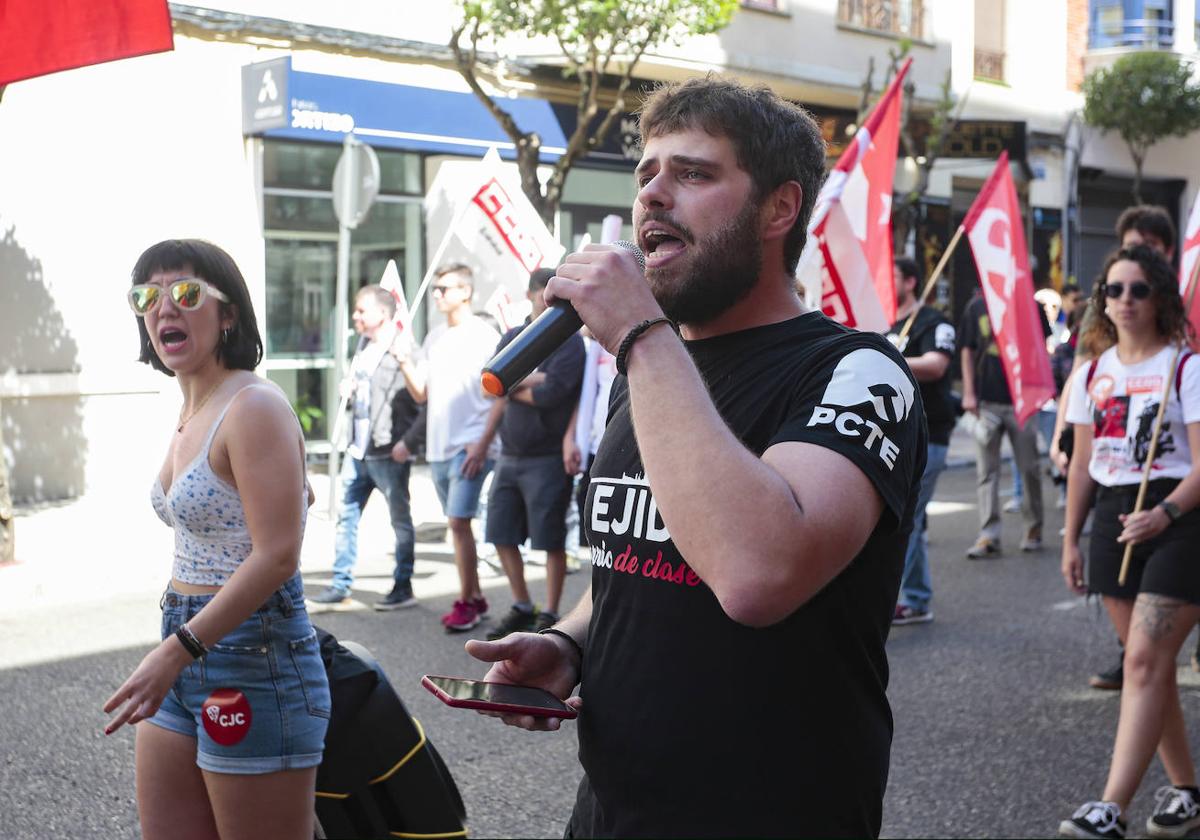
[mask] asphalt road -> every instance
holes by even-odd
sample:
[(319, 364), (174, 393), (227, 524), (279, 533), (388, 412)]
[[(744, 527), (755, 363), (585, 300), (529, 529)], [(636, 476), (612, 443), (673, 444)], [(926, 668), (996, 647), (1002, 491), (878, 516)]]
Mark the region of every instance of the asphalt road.
[[(1059, 577), (1056, 540), (1041, 554), (1016, 553), (1020, 517), (1007, 518), (1005, 538), (1012, 551), (993, 561), (964, 561), (962, 553), (975, 535), (974, 470), (958, 469), (944, 473), (930, 519), (936, 618), (932, 624), (894, 629), (889, 645), (892, 674), (890, 694), (896, 726), (883, 830), (885, 837), (1045, 837), (1084, 800), (1100, 795), (1118, 714), (1118, 695), (1090, 690), (1084, 680), (1095, 668), (1112, 664), (1117, 648), (1100, 610), (1068, 595)], [(142, 593), (5, 608), (0, 628), (0, 838), (138, 837), (133, 788), (132, 733), (104, 737), (100, 706), (146, 652), (157, 628), (157, 599)], [(481, 675), (484, 669), (462, 651), (463, 636), (447, 636), (437, 620), (452, 599), (443, 589), (412, 610), (380, 615), (367, 609), (318, 616), (315, 623), (371, 649), (450, 766), (466, 802), (470, 832), (475, 837), (561, 837), (580, 774), (573, 724), (556, 733), (524, 733), (503, 727), (498, 721), (445, 707), (418, 686), (422, 673)], [(419, 553), (417, 592), (454, 573), (444, 547), (429, 541)], [(358, 593), (368, 602), (386, 588), (390, 559), (382, 552), (362, 559)], [(1131, 810), (1131, 835), (1139, 835), (1163, 775), (1155, 761)], [(1184, 707), (1196, 749), (1200, 680), (1186, 664), (1187, 650), (1180, 657)], [(508, 607), (502, 581), (488, 576), (494, 616)], [(586, 571), (567, 577), (568, 604), (586, 587)], [(1050, 503), (1046, 533), (1054, 536), (1062, 522)], [(318, 568), (309, 574), (311, 592), (325, 579)]]

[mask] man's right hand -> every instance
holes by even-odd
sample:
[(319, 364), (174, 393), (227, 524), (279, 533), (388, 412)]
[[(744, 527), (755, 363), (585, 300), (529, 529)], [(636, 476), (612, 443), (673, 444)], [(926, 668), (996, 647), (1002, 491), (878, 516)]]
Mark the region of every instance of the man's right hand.
[(460, 470), (462, 476), (467, 479), (473, 479), (485, 468), (487, 457), (487, 445), (481, 446), (482, 440), (467, 446), (465, 452), (465, 457)]
[(411, 453), (406, 445), (403, 441), (398, 441), (393, 447), (391, 451), (391, 459), (396, 462), (401, 463), (407, 462), (411, 457)]
[[(471, 640), (466, 643), (466, 651), (480, 661), (495, 663), (484, 677), (485, 681), (539, 687), (562, 700), (577, 711), (582, 707), (581, 697), (572, 695), (572, 691), (579, 681), (580, 671), (575, 654), (567, 641), (552, 635), (541, 635), (533, 633), (514, 633), (499, 641), (491, 642)], [(505, 724), (533, 731), (555, 731), (560, 727), (562, 719), (524, 715), (485, 713), (491, 716), (499, 716)]]
[(978, 400), (974, 393), (964, 393), (962, 399), (962, 407), (964, 411), (970, 413), (976, 417), (979, 417), (979, 407)]

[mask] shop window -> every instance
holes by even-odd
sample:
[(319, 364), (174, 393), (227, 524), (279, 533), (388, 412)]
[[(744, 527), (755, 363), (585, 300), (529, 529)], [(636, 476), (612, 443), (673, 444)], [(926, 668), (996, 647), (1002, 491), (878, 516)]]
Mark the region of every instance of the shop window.
[(838, 0), (838, 21), (842, 24), (890, 35), (918, 40), (923, 40), (925, 36), (924, 20), (925, 6), (924, 0)]

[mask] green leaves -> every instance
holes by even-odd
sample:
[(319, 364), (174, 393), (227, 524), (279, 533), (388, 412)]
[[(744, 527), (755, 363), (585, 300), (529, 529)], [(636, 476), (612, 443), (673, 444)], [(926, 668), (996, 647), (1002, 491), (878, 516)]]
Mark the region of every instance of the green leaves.
[(1200, 88), (1192, 83), (1190, 62), (1181, 61), (1175, 54), (1160, 52), (1144, 52), (1123, 56), (1110, 67), (1094, 71), (1083, 82), (1085, 98), (1084, 118), (1087, 123), (1103, 131), (1117, 131), (1136, 157), (1143, 157), (1150, 146), (1169, 136), (1183, 136), (1200, 127)]

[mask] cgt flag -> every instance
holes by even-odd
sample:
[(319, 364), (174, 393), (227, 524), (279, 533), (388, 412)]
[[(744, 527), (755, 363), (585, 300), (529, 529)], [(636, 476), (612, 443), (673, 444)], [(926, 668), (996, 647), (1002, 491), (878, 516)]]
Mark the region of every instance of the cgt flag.
[(891, 218), (893, 184), (898, 145), (903, 82), (911, 64), (911, 58), (905, 62), (828, 177), (818, 197), (808, 232), (808, 240), (798, 266), (797, 276), (804, 284), (812, 307), (819, 306), (826, 315), (853, 328), (881, 332), (892, 325), (896, 309), (893, 270)]
[(68, 69), (173, 49), (172, 25), (167, 0), (1, 0), (0, 5), (0, 85)]
[[(1186, 306), (1189, 302), (1190, 286), (1200, 284), (1200, 276), (1197, 276), (1197, 264), (1200, 260), (1200, 193), (1198, 193), (1187, 221), (1181, 252), (1180, 291)], [(1200, 295), (1191, 290), (1190, 306), (1187, 315), (1193, 329), (1192, 347), (1200, 352)]]
[(1019, 207), (1008, 164), (1007, 152), (1002, 152), (995, 168), (971, 207), (963, 223), (974, 257), (996, 345), (1013, 402), (1016, 420), (1020, 426), (1056, 393), (1033, 289)]
[(393, 321), (396, 328), (397, 340), (411, 344), (413, 338), (411, 316), (404, 291), (401, 277), (394, 259), (389, 259), (379, 284), (381, 288), (390, 293), (395, 301), (396, 307)]

